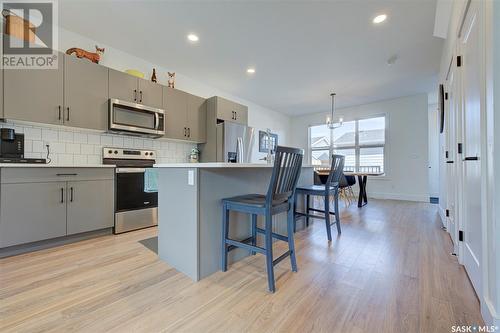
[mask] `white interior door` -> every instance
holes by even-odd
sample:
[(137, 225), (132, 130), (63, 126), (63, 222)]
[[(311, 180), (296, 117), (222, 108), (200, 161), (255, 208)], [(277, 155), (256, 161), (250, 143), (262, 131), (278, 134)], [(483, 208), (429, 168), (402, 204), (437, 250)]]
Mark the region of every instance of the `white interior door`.
[(448, 98), (445, 104), (446, 120), (447, 147), (448, 157), (446, 161), (446, 170), (448, 182), (447, 183), (447, 208), (449, 213), (446, 226), (454, 245), (454, 253), (458, 253), (458, 230), (456, 222), (456, 215), (457, 207), (456, 203), (457, 185), (457, 181), (456, 164), (458, 163), (456, 150), (457, 140), (456, 120), (457, 116), (457, 100), (460, 96), (459, 91), (457, 91), (457, 87), (455, 75), (456, 70), (452, 69), (448, 77), (447, 92)]
[(481, 210), (481, 162), (480, 158), (481, 148), (481, 109), (482, 103), (481, 74), (482, 58), (481, 51), (482, 47), (481, 38), (481, 17), (478, 2), (472, 0), (465, 19), (460, 38), (462, 55), (463, 110), (464, 114), (463, 121), (464, 147), (463, 175), (464, 195), (463, 199), (464, 217), (464, 264), (470, 278), (478, 294), (481, 294), (482, 237)]

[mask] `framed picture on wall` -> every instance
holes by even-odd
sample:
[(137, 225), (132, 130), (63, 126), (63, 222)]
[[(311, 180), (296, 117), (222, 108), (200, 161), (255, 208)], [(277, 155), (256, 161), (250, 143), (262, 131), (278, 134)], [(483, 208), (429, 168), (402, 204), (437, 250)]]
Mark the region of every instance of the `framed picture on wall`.
[(270, 133), (269, 137), (268, 137), (266, 132), (264, 131), (259, 131), (259, 152), (267, 153), (269, 148), (273, 151), (275, 151), (278, 144), (278, 135), (274, 133)]

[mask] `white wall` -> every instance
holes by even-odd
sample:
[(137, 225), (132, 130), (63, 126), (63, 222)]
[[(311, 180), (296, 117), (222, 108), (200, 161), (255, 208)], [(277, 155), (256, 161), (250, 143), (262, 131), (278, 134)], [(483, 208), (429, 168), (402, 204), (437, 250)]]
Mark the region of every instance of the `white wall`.
[[(248, 125), (257, 129), (264, 130), (268, 128), (279, 135), (279, 144), (285, 145), (289, 145), (289, 137), (291, 121), (290, 117), (281, 113), (266, 108), (218, 89), (207, 84), (185, 76), (180, 73), (176, 73), (175, 88), (206, 98), (213, 96), (220, 96), (248, 106), (249, 111), (248, 118)], [(158, 83), (167, 84), (167, 71), (176, 72), (175, 68), (170, 68), (162, 67), (107, 45), (67, 30), (61, 28), (59, 31), (59, 48), (62, 52), (71, 47), (78, 47), (89, 50), (94, 50), (95, 44), (105, 48), (105, 53), (100, 63), (105, 66), (122, 71), (126, 69), (136, 69), (144, 73), (146, 78), (150, 77), (152, 72), (152, 68), (156, 68)], [(254, 160), (267, 155), (258, 151), (258, 131), (255, 140), (254, 151), (257, 151), (254, 155)], [(168, 55), (164, 56), (168, 59)]]
[(429, 188), (429, 193), (430, 197), (439, 197), (439, 117), (438, 106), (435, 102), (428, 105), (428, 134), (429, 154), (428, 158), (429, 164), (428, 174)]
[[(369, 197), (429, 202), (428, 175), (428, 96), (423, 94), (405, 97), (337, 110), (337, 115), (342, 115), (345, 121), (368, 116), (385, 114), (387, 127), (385, 152), (386, 156), (386, 176), (381, 178), (371, 177), (368, 182), (367, 188)], [(327, 113), (317, 113), (298, 117), (292, 118), (292, 134), (291, 143), (306, 150), (308, 160), (310, 156), (308, 148), (308, 126), (324, 124)]]

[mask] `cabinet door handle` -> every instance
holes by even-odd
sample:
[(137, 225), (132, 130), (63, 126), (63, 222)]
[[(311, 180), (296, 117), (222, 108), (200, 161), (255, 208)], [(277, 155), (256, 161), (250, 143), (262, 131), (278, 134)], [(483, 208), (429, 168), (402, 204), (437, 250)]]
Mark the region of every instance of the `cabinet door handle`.
[(64, 203), (64, 188), (61, 187), (60, 191), (61, 193), (61, 198), (60, 203)]
[(479, 160), (479, 157), (475, 156), (471, 156), (473, 157), (466, 157), (465, 156), (464, 161), (475, 161)]
[(69, 121), (70, 119), (70, 108), (68, 105), (67, 110), (67, 119), (65, 120)]
[(186, 138), (186, 132), (187, 134), (186, 128), (185, 126), (184, 129), (184, 135)]
[(61, 113), (62, 109), (60, 104), (58, 107), (58, 120), (61, 120), (61, 115), (62, 117)]
[(235, 110), (234, 114), (235, 112), (235, 120), (237, 120), (237, 112)]
[(143, 93), (144, 92), (140, 91), (140, 98), (139, 102), (143, 103), (142, 102), (142, 99)]
[(188, 137), (190, 137), (190, 128), (186, 129), (188, 130)]
[(57, 173), (56, 176), (77, 176), (77, 173)]
[(74, 191), (72, 186), (70, 189), (70, 202), (73, 202), (73, 193)]
[(134, 101), (137, 101), (137, 91), (138, 90), (134, 89)]

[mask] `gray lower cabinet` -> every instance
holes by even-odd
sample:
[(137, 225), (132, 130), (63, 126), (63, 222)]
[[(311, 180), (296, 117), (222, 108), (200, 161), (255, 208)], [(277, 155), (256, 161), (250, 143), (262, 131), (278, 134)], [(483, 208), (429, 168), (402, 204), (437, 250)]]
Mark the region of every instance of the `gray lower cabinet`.
[(163, 92), (162, 85), (148, 81), (144, 79), (138, 78), (126, 73), (111, 69), (109, 69), (109, 97), (131, 102), (138, 103), (157, 108), (162, 108), (163, 100), (162, 96)]
[(90, 231), (114, 227), (114, 169), (76, 168), (21, 168), (1, 168), (0, 203), (0, 248), (23, 244)]
[(73, 234), (112, 227), (114, 219), (114, 203), (113, 196), (114, 184), (113, 180), (97, 180), (95, 181), (79, 181), (67, 183), (67, 234)]
[(108, 68), (95, 64), (85, 59), (79, 59), (73, 56), (65, 55), (64, 68), (64, 124), (69, 126), (101, 130), (106, 130), (108, 123)]
[(4, 69), (4, 118), (8, 119), (19, 120), (51, 124), (63, 124), (63, 69), (64, 57), (62, 53), (58, 53), (58, 69)]
[(34, 183), (2, 184), (0, 188), (1, 193), (0, 228), (0, 247), (4, 247), (48, 239), (66, 235), (66, 182), (49, 182), (47, 183)]

